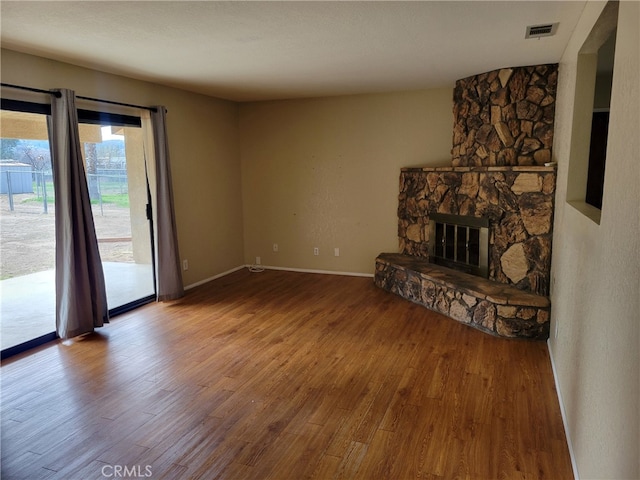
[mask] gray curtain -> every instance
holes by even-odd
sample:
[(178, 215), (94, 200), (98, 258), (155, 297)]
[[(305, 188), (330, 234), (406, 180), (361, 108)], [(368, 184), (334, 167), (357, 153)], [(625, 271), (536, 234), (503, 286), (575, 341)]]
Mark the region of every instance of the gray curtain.
[(165, 122), (166, 116), (166, 108), (158, 105), (151, 113), (151, 122), (153, 133), (154, 152), (156, 177), (156, 243), (156, 259), (157, 297), (160, 301), (176, 299), (184, 295), (174, 209), (169, 154)]
[(52, 96), (50, 127), (50, 140), (55, 197), (56, 277), (56, 329), (60, 338), (65, 339), (90, 332), (108, 322), (108, 310), (104, 277), (93, 220), (78, 131), (78, 121), (74, 91), (61, 89), (59, 98)]

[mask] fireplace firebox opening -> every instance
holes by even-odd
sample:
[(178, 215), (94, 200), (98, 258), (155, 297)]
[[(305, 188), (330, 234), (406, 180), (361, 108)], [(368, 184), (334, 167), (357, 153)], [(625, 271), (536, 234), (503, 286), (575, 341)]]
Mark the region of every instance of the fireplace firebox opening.
[(430, 262), (482, 277), (488, 278), (488, 256), (489, 222), (488, 218), (432, 213), (429, 217), (429, 258)]

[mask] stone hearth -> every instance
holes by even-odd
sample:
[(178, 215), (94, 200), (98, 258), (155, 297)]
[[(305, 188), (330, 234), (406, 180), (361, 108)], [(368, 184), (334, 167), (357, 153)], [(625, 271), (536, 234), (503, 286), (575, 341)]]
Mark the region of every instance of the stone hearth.
[(430, 263), (426, 259), (400, 254), (380, 254), (376, 260), (376, 270), (374, 280), (376, 286), (488, 333), (502, 337), (534, 339), (547, 339), (549, 332), (549, 317), (550, 303), (547, 297), (524, 292), (512, 286), (506, 285)]

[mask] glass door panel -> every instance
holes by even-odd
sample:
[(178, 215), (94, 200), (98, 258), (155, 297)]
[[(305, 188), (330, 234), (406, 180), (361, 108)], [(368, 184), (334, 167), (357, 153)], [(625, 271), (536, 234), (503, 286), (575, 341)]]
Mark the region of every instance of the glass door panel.
[(84, 154), (87, 178), (95, 226), (105, 279), (109, 309), (112, 313), (131, 305), (155, 298), (155, 285), (153, 269), (150, 226), (147, 216), (147, 187), (141, 127), (134, 127), (107, 125), (80, 124), (80, 139)]
[(2, 352), (46, 335), (54, 338), (55, 322), (55, 204), (46, 118), (44, 114), (0, 110), (1, 140), (0, 185), (0, 340)]

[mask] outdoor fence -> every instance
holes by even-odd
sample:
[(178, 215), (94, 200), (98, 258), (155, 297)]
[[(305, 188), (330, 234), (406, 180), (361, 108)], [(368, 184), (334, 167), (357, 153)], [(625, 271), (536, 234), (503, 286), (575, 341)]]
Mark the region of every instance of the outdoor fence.
[[(42, 203), (42, 213), (48, 213), (50, 205), (55, 204), (55, 196), (53, 184), (53, 176), (51, 171), (26, 170), (22, 168), (15, 169), (4, 168), (0, 169), (0, 195), (7, 196), (10, 211), (16, 211), (16, 196), (20, 195), (20, 202)], [(96, 174), (86, 174), (92, 206), (99, 206), (101, 216), (104, 215), (104, 204), (114, 204), (122, 206), (128, 206), (128, 182), (126, 170), (117, 170), (111, 171), (103, 170)]]

